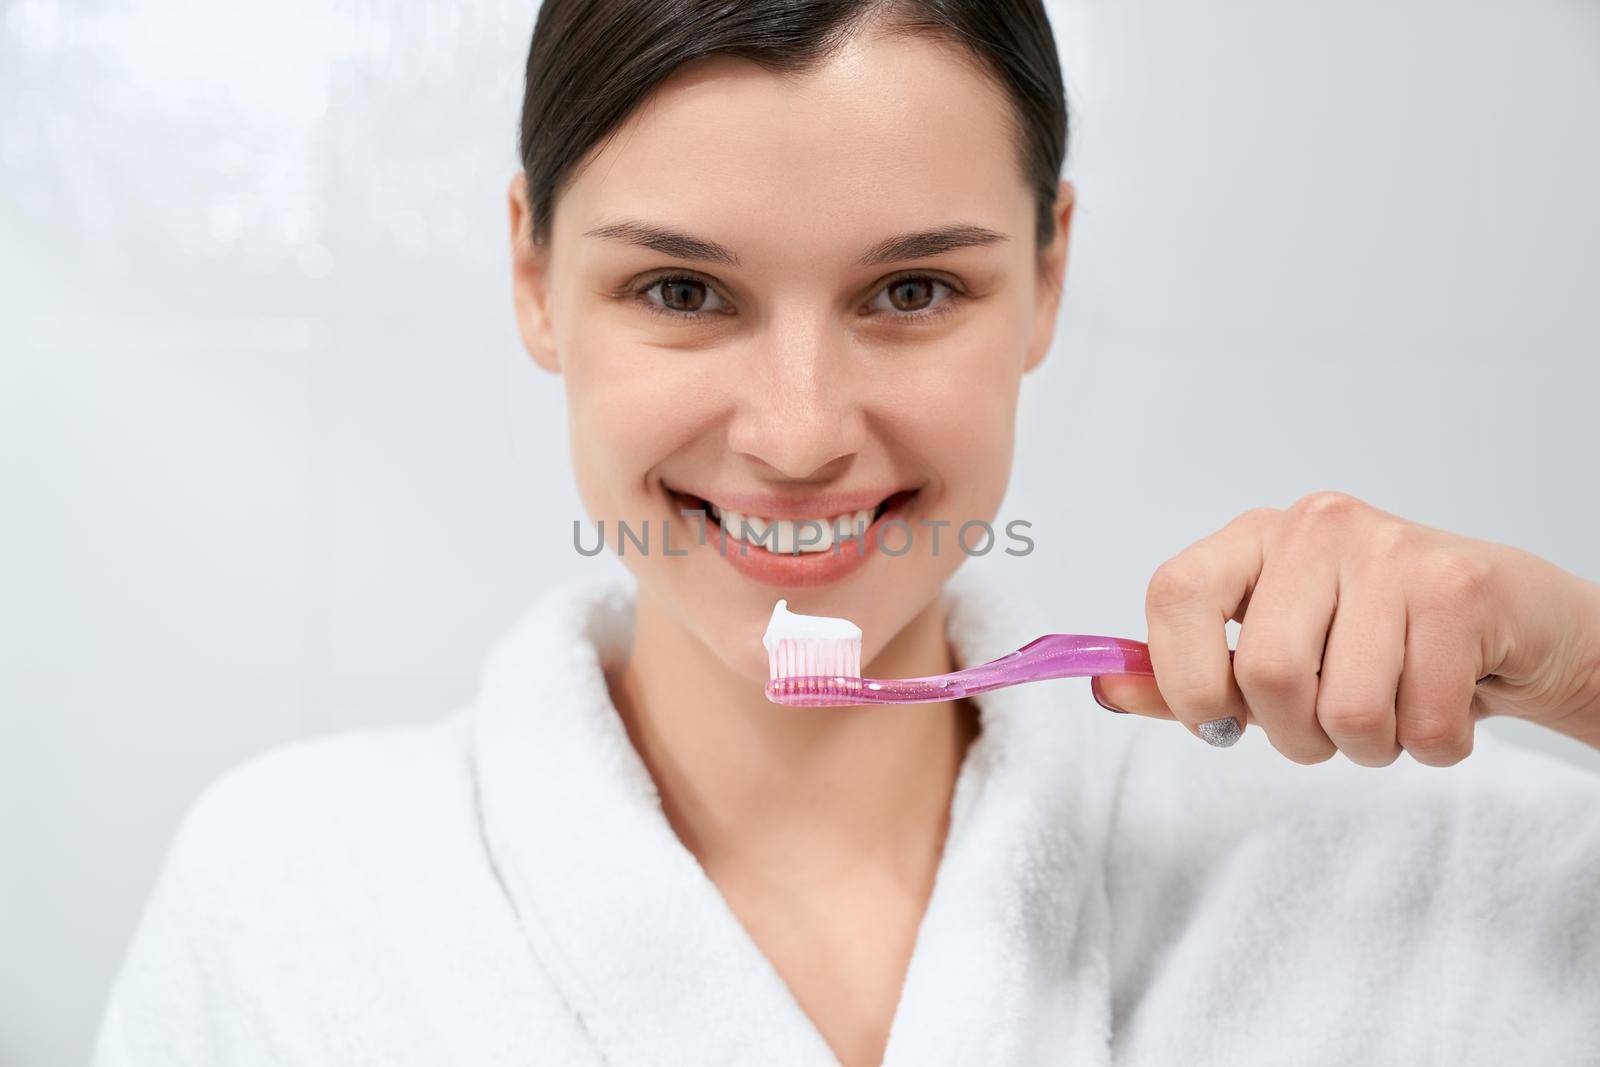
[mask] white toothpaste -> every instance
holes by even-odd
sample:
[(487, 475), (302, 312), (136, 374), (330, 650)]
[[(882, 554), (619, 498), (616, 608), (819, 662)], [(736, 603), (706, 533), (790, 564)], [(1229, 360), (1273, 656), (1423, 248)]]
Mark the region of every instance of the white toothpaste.
[(778, 642), (785, 640), (832, 640), (859, 641), (862, 637), (862, 630), (851, 621), (841, 618), (798, 614), (788, 611), (786, 599), (779, 599), (776, 604), (763, 639), (764, 646), (770, 653), (776, 649)]
[(817, 675), (859, 677), (862, 631), (854, 623), (842, 618), (796, 614), (788, 611), (786, 599), (776, 603), (763, 640), (767, 652), (772, 678)]

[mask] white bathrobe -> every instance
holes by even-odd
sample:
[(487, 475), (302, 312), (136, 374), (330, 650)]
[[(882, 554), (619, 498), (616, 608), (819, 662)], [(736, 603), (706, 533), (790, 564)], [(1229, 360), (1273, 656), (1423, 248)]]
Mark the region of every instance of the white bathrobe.
[[(1476, 751), (1456, 767), (1361, 768), (1340, 757), (1310, 768), (1285, 760), (1255, 727), (1232, 749), (1212, 749), (1177, 724), (1108, 713), (1091, 702), (1085, 681), (1051, 681), (977, 697), (983, 727), (959, 774), (947, 844), (894, 1018), (885, 1064), (1600, 1064), (1600, 776), (1479, 734)], [(545, 596), (491, 652), (475, 702), (430, 725), (360, 730), (292, 744), (248, 761), (208, 786), (183, 821), (105, 1008), (97, 1064), (426, 1065), (824, 1065), (836, 1062), (816, 1029), (664, 818), (656, 791), (609, 700), (601, 665), (627, 653), (632, 586), (610, 579), (575, 583)], [(950, 639), (963, 665), (1001, 655), (1043, 632), (1080, 627), (957, 581), (950, 588)]]

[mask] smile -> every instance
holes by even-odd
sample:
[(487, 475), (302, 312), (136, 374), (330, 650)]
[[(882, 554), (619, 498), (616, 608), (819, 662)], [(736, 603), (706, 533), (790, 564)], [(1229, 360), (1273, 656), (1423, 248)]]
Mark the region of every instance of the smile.
[(837, 581), (863, 564), (874, 552), (882, 524), (902, 515), (919, 490), (909, 489), (819, 494), (801, 499), (762, 494), (700, 494), (662, 485), (680, 511), (701, 511), (717, 525), (720, 538), (704, 523), (701, 542), (718, 549), (720, 555), (746, 576), (766, 584), (788, 588), (810, 587)]
[(883, 504), (848, 512), (825, 518), (784, 519), (742, 514), (720, 508), (714, 503), (707, 501), (707, 512), (728, 535), (775, 553), (827, 552), (837, 543), (852, 537), (861, 538), (883, 509)]

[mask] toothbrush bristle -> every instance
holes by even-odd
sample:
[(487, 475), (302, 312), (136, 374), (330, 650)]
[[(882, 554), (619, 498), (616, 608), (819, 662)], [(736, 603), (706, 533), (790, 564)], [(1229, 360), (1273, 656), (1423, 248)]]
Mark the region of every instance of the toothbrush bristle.
[(847, 706), (857, 703), (862, 687), (860, 658), (862, 645), (859, 639), (804, 638), (779, 640), (769, 652), (769, 697), (779, 703), (791, 706)]
[(779, 640), (769, 654), (769, 667), (771, 680), (800, 677), (838, 676), (848, 678), (860, 678), (861, 643), (859, 639), (804, 638)]

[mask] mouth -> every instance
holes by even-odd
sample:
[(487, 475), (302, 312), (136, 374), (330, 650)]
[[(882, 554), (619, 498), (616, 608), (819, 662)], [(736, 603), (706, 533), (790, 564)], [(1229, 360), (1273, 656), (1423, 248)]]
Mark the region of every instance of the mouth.
[[(701, 511), (711, 522), (702, 524), (699, 543), (711, 545), (740, 572), (766, 584), (791, 588), (815, 586), (838, 580), (865, 562), (874, 552), (882, 525), (906, 514), (921, 488), (897, 488), (874, 492), (821, 494), (801, 499), (731, 494), (715, 498), (661, 484), (679, 511)], [(721, 536), (710, 531), (713, 522)]]
[(883, 517), (908, 502), (917, 493), (915, 489), (894, 490), (865, 506), (824, 510), (828, 505), (824, 500), (821, 507), (810, 508), (803, 502), (768, 508), (782, 514), (764, 515), (705, 497), (663, 486), (682, 510), (703, 512), (729, 536), (776, 554), (828, 553), (838, 542), (860, 537)]

